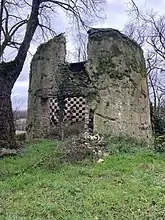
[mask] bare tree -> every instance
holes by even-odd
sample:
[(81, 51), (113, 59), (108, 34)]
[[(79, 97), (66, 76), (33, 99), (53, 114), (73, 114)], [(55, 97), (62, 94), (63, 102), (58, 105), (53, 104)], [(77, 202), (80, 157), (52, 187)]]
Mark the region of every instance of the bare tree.
[[(70, 20), (71, 18), (71, 23), (78, 29), (85, 28), (89, 23), (93, 21), (93, 18), (100, 18), (100, 11), (105, 0), (62, 0), (58, 1), (54, 0), (1, 0), (0, 9), (0, 146), (5, 145), (5, 147), (16, 148), (15, 133), (11, 101), (11, 91), (14, 85), (22, 70), (30, 45), (35, 36), (34, 36), (37, 32), (44, 38), (48, 38), (56, 33), (52, 26), (52, 19), (55, 19), (55, 15), (58, 9), (61, 9)], [(9, 51), (9, 49), (14, 51), (14, 55), (11, 61), (7, 61), (5, 54)]]
[(71, 38), (74, 45), (74, 48), (72, 48), (72, 51), (68, 51), (67, 54), (67, 61), (70, 62), (82, 62), (87, 60), (87, 48), (88, 36), (87, 31), (86, 31), (84, 29), (78, 30), (77, 29), (76, 34), (74, 32), (71, 37)]
[(147, 11), (143, 11), (139, 9), (135, 2), (136, 1), (131, 0), (130, 2), (129, 15), (131, 15), (131, 19), (129, 23), (125, 25), (124, 32), (129, 36), (134, 39), (143, 47), (146, 60), (148, 79), (149, 79), (150, 97), (153, 104), (153, 110), (154, 114), (161, 114), (161, 107), (162, 103), (165, 98), (165, 66), (164, 68), (165, 62), (165, 15), (160, 15), (152, 10)]
[(76, 39), (74, 39), (75, 45), (75, 52), (74, 56), (76, 57), (77, 61), (77, 62), (86, 61), (87, 59), (87, 32), (83, 33), (85, 32), (81, 33), (81, 35), (77, 34), (76, 37)]

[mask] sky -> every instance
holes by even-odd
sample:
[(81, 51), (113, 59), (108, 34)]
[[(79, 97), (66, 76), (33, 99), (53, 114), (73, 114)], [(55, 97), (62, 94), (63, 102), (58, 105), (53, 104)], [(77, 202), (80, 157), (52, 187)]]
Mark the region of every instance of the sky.
[[(107, 4), (105, 10), (105, 19), (94, 25), (93, 26), (93, 27), (100, 28), (112, 28), (117, 29), (120, 31), (124, 30), (123, 29), (125, 24), (129, 21), (130, 17), (128, 16), (129, 0), (107, 0)], [(32, 55), (36, 52), (37, 46), (38, 45), (32, 44), (22, 72), (15, 85), (12, 91), (12, 98), (13, 108), (19, 109), (19, 110), (23, 109), (27, 109), (28, 91), (29, 82), (28, 80), (29, 76), (30, 62), (32, 58)], [(70, 38), (68, 30), (68, 23), (64, 17), (59, 13), (55, 20), (54, 25), (56, 28), (57, 33), (66, 33), (67, 41), (67, 50), (72, 52), (73, 48), (73, 44)], [(138, 6), (139, 8), (154, 9), (154, 11), (159, 11), (157, 12), (163, 13), (163, 9), (165, 9), (165, 0), (135, 0), (135, 2)]]

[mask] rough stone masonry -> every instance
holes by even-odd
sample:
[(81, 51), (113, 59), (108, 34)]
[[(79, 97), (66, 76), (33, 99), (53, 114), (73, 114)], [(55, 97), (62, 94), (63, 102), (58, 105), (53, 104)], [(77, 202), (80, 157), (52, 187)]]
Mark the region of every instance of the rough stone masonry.
[(88, 60), (80, 63), (68, 63), (65, 61), (66, 53), (66, 41), (63, 34), (57, 36), (44, 44), (40, 45), (32, 60), (30, 74), (29, 94), (28, 105), (27, 134), (28, 139), (41, 138), (45, 137), (49, 138), (63, 138), (86, 131), (91, 132), (97, 132), (104, 135), (121, 136), (127, 136), (134, 137), (140, 140), (149, 141), (152, 135), (151, 130), (149, 99), (146, 70), (145, 63), (142, 50), (137, 43), (118, 31), (113, 29), (90, 29), (88, 32), (88, 46), (87, 48)]

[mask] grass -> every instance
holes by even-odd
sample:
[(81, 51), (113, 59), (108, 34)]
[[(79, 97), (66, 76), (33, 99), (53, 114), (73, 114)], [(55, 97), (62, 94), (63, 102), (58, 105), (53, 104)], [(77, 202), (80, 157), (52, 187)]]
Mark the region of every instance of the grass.
[[(57, 143), (50, 141), (42, 141), (41, 143), (29, 146), (24, 156), (9, 158), (5, 158), (0, 161), (0, 220), (79, 220), (122, 220), (126, 219), (133, 220), (165, 220), (165, 158), (163, 154), (155, 154), (151, 152), (141, 152), (111, 155), (105, 159), (103, 163), (93, 163), (67, 164), (57, 166), (58, 160), (54, 157), (58, 157), (58, 152)], [(49, 164), (53, 161), (57, 161), (57, 163), (53, 162), (54, 166)], [(50, 155), (53, 155), (52, 161)]]

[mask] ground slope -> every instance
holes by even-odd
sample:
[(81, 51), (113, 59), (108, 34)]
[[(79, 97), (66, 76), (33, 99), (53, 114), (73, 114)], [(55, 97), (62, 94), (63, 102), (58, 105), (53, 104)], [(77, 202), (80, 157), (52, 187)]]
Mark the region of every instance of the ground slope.
[(103, 163), (98, 164), (84, 163), (72, 165), (67, 164), (62, 166), (57, 164), (55, 158), (52, 161), (50, 155), (58, 156), (57, 147), (58, 143), (47, 141), (29, 147), (25, 155), (15, 158), (5, 158), (0, 160), (0, 220), (55, 220), (53, 219), (62, 220), (106, 220), (118, 219), (141, 220), (146, 219), (161, 220), (165, 219), (165, 159), (164, 155), (160, 155), (149, 152), (138, 153), (134, 154), (120, 154), (107, 157)]

